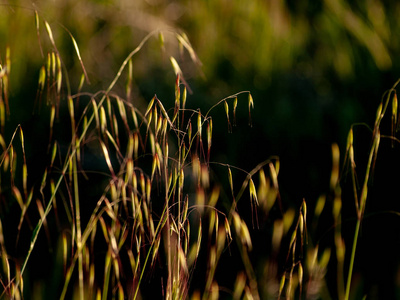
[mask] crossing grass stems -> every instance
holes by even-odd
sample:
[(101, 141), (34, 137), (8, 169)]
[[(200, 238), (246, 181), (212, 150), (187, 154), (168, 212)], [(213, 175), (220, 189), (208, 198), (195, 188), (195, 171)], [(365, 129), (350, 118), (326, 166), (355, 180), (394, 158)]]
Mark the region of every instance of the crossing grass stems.
[[(48, 222), (63, 212), (67, 217), (67, 231), (61, 229), (57, 238), (63, 268), (59, 271), (63, 277), (60, 292), (61, 300), (73, 294), (75, 299), (137, 299), (145, 296), (141, 288), (156, 268), (164, 270), (159, 291), (165, 299), (218, 299), (222, 291), (235, 299), (258, 299), (269, 297), (290, 299), (328, 295), (325, 277), (329, 263), (337, 263), (337, 294), (340, 299), (349, 299), (358, 236), (367, 200), (369, 179), (376, 159), (381, 138), (380, 125), (391, 103), (392, 131), (389, 137), (396, 142), (397, 108), (396, 83), (379, 106), (373, 130), (370, 154), (360, 196), (356, 182), (353, 126), (350, 130), (343, 162), (352, 175), (357, 219), (352, 246), (346, 247), (341, 231), (341, 222), (340, 152), (337, 144), (332, 144), (332, 168), (329, 194), (318, 197), (310, 221), (306, 198), (298, 209), (289, 209), (273, 220), (269, 254), (261, 272), (252, 261), (252, 230), (241, 215), (237, 205), (241, 199), (247, 199), (254, 212), (268, 215), (274, 205), (281, 201), (278, 180), (280, 161), (278, 157), (271, 157), (248, 172), (225, 163), (211, 161), (213, 125), (212, 114), (218, 107), (224, 106), (229, 132), (236, 123), (236, 110), (247, 97), (250, 124), (254, 101), (249, 91), (240, 92), (220, 100), (205, 113), (189, 107), (188, 88), (177, 59), (171, 56), (172, 67), (176, 73), (174, 107), (168, 110), (156, 95), (149, 102), (143, 113), (131, 102), (133, 75), (132, 60), (151, 38), (158, 38), (162, 50), (165, 34), (173, 36), (178, 44), (187, 50), (195, 64), (199, 61), (186, 36), (174, 31), (157, 31), (149, 33), (126, 58), (107, 89), (93, 94), (82, 91), (89, 79), (75, 38), (68, 32), (82, 69), (82, 77), (76, 94), (72, 94), (66, 71), (49, 23), (35, 11), (36, 27), (39, 39), (43, 24), (52, 46), (39, 73), (36, 104), (49, 106), (49, 164), (45, 169), (39, 186), (29, 186), (23, 127), (18, 125), (8, 143), (0, 134), (2, 178), (8, 176), (13, 197), (20, 209), (18, 233), (28, 218), (28, 208), (36, 204), (39, 217), (32, 229), (29, 246), (21, 264), (16, 263), (6, 245), (3, 220), (0, 218), (1, 298), (23, 299), (29, 291), (25, 290), (24, 275), (30, 266), (31, 254), (38, 245), (38, 236), (45, 233), (50, 240)], [(83, 169), (87, 148), (97, 149), (98, 159), (105, 164), (105, 184), (87, 221), (82, 219), (82, 180), (91, 176), (90, 171)], [(233, 247), (237, 248), (243, 267), (230, 287), (220, 287), (215, 276), (221, 256), (228, 255)], [(0, 121), (2, 133), (7, 124), (6, 117), (9, 113), (9, 79), (11, 75), (11, 52), (7, 47), (4, 63), (0, 69)], [(320, 248), (311, 231), (317, 227), (322, 211), (331, 209), (334, 222), (334, 240), (331, 247)], [(62, 101), (67, 101), (71, 137), (67, 153), (62, 153), (53, 129)], [(191, 288), (193, 275), (200, 266), (196, 264), (200, 253), (205, 253), (206, 266), (203, 286)], [(212, 168), (225, 168), (229, 185), (225, 186), (209, 177)], [(114, 87), (124, 73), (127, 77), (125, 95), (114, 93)], [(346, 248), (350, 251), (350, 263), (347, 276), (343, 275)], [(239, 185), (234, 181), (234, 173), (245, 173), (245, 180)], [(99, 240), (104, 242), (105, 251), (95, 251)], [(283, 263), (276, 261), (282, 251), (288, 253)], [(77, 108), (78, 100), (86, 105), (82, 111)], [(95, 261), (103, 261), (103, 270), (99, 270)], [(220, 201), (229, 195), (229, 205)], [(334, 199), (330, 207), (327, 203), (327, 197)], [(22, 165), (18, 162), (22, 153)], [(20, 165), (21, 173), (15, 170)]]

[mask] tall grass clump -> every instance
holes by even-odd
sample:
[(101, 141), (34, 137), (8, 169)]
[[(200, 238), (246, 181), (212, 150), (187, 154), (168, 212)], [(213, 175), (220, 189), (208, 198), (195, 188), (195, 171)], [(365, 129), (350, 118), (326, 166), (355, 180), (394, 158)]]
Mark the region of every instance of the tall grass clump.
[[(398, 82), (387, 92), (379, 105), (365, 164), (355, 139), (355, 129), (366, 124), (354, 124), (349, 131), (344, 157), (341, 162), (339, 145), (331, 144), (332, 164), (327, 192), (316, 199), (302, 199), (298, 206), (287, 208), (281, 196), (279, 177), (282, 164), (278, 156), (272, 156), (247, 171), (224, 162), (213, 160), (213, 118), (223, 117), (227, 124), (226, 132), (234, 132), (239, 107), (247, 107), (248, 121), (252, 127), (253, 96), (249, 91), (237, 92), (218, 101), (208, 109), (193, 107), (190, 97), (191, 91), (180, 64), (181, 59), (165, 50), (165, 38), (178, 46), (181, 55), (186, 55), (195, 65), (200, 62), (186, 35), (173, 30), (158, 30), (150, 32), (127, 56), (106, 88), (98, 91), (90, 91), (90, 77), (74, 35), (64, 26), (81, 71), (78, 87), (71, 86), (69, 75), (51, 25), (35, 11), (34, 22), (43, 64), (38, 71), (36, 92), (31, 99), (34, 115), (41, 115), (31, 123), (18, 122), (18, 110), (13, 102), (12, 87), (12, 49), (6, 47), (0, 56), (0, 145), (2, 149), (0, 160), (0, 299), (148, 299), (347, 299), (358, 296), (353, 290), (359, 288), (356, 276), (357, 249), (364, 220), (381, 139), (386, 138), (393, 147), (397, 144), (398, 112), (396, 89)], [(175, 76), (171, 77), (171, 90), (166, 100), (154, 94), (143, 106), (134, 90), (135, 73), (134, 61), (152, 39), (158, 41), (161, 53), (168, 58)], [(352, 202), (354, 215), (345, 214), (343, 208)], [(391, 106), (391, 118), (384, 124), (385, 117)], [(39, 148), (39, 154), (31, 155), (32, 148)], [(389, 128), (390, 134), (380, 134)]]
[[(164, 107), (164, 102), (155, 95), (150, 99), (145, 110), (138, 109), (132, 94), (133, 60), (149, 39), (158, 38), (163, 49), (164, 34), (172, 35), (193, 60), (197, 58), (186, 36), (170, 31), (150, 32), (126, 58), (107, 89), (93, 93), (83, 91), (89, 80), (77, 42), (70, 32), (71, 43), (82, 69), (82, 77), (76, 93), (72, 93), (67, 72), (50, 24), (35, 11), (36, 28), (40, 46), (45, 38), (50, 42), (49, 50), (43, 57), (43, 65), (39, 72), (35, 108), (40, 111), (48, 126), (44, 158), (40, 170), (30, 168), (24, 125), (19, 123), (9, 140), (5, 136), (7, 117), (15, 113), (9, 109), (9, 82), (12, 54), (8, 48), (0, 72), (1, 85), (0, 112), (2, 132), (0, 140), (3, 149), (1, 160), (2, 217), (0, 221), (1, 273), (1, 298), (28, 299), (33, 292), (37, 298), (55, 297), (62, 299), (137, 299), (143, 297), (161, 297), (167, 299), (185, 299), (191, 295), (195, 299), (217, 299), (221, 290), (215, 276), (221, 255), (237, 248), (243, 269), (237, 277), (239, 285), (228, 287), (227, 293), (238, 299), (244, 296), (259, 299), (256, 275), (249, 257), (252, 246), (250, 232), (236, 205), (244, 194), (250, 201), (250, 206), (261, 204), (270, 208), (278, 195), (277, 176), (279, 169), (279, 159), (272, 158), (260, 164), (251, 172), (244, 172), (245, 179), (238, 193), (235, 193), (231, 165), (212, 162), (213, 111), (223, 106), (229, 123), (231, 113), (235, 114), (241, 100), (246, 100), (250, 115), (254, 103), (250, 92), (240, 92), (222, 99), (206, 112), (190, 108), (189, 89), (176, 59), (171, 55), (170, 60), (176, 75), (172, 109)], [(212, 177), (214, 167), (226, 169), (229, 186), (225, 187)], [(12, 224), (4, 215), (13, 213), (19, 220), (17, 228), (6, 229)], [(115, 87), (125, 77), (125, 91), (119, 93)], [(259, 188), (263, 196), (259, 196), (253, 179), (260, 174)], [(5, 235), (5, 230), (12, 230), (17, 236)], [(29, 180), (34, 173), (37, 179)]]

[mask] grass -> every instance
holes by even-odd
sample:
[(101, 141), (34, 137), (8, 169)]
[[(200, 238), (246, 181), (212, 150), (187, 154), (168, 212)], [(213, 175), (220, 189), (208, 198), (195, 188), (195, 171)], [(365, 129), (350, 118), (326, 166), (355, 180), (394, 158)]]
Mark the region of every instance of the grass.
[[(107, 89), (93, 93), (84, 91), (89, 80), (76, 38), (66, 29), (83, 75), (77, 88), (70, 86), (67, 71), (57, 47), (50, 24), (35, 11), (36, 30), (40, 41), (47, 38), (51, 45), (39, 72), (35, 106), (48, 114), (42, 117), (48, 125), (48, 133), (45, 158), (38, 169), (31, 169), (24, 125), (18, 125), (8, 140), (4, 133), (13, 112), (10, 108), (11, 51), (8, 47), (0, 69), (0, 120), (2, 132), (0, 142), (2, 149), (0, 236), (1, 260), (1, 299), (57, 298), (64, 299), (137, 299), (153, 297), (169, 299), (217, 299), (221, 298), (246, 299), (349, 298), (357, 286), (354, 282), (354, 265), (357, 259), (357, 246), (368, 198), (368, 193), (381, 139), (386, 138), (395, 145), (398, 141), (395, 135), (398, 125), (396, 83), (379, 105), (372, 133), (372, 139), (361, 188), (358, 187), (353, 126), (350, 130), (342, 170), (340, 166), (340, 150), (337, 144), (332, 144), (332, 169), (328, 192), (310, 206), (308, 199), (303, 199), (299, 207), (285, 209), (279, 186), (280, 158), (273, 156), (247, 171), (223, 162), (213, 162), (213, 115), (225, 114), (229, 133), (236, 125), (236, 111), (246, 105), (251, 127), (254, 101), (249, 91), (238, 92), (218, 101), (205, 113), (190, 104), (190, 90), (177, 59), (171, 56), (170, 61), (176, 76), (172, 108), (164, 107), (166, 101), (154, 95), (145, 109), (136, 108), (132, 91), (134, 77), (132, 59), (144, 49), (149, 40), (156, 39), (164, 52), (164, 35), (171, 35), (195, 63), (199, 61), (187, 37), (174, 31), (155, 31), (148, 34), (136, 48), (128, 54)], [(342, 232), (348, 231), (342, 216), (343, 178), (350, 174), (356, 214), (354, 237), (349, 243)], [(257, 232), (267, 224), (269, 233), (262, 237), (268, 240), (263, 259), (259, 258)], [(381, 125), (390, 103), (392, 107), (390, 134), (381, 134)], [(332, 240), (322, 243), (316, 232), (326, 223), (325, 216), (330, 215), (331, 228), (324, 231)], [(47, 260), (51, 261), (51, 270), (42, 274)], [(116, 90), (116, 84), (125, 85), (125, 91)], [(251, 208), (250, 216), (243, 212), (243, 207)], [(220, 180), (217, 170), (221, 170), (226, 178)], [(33, 173), (40, 180), (30, 180)], [(328, 282), (333, 276), (335, 284)], [(224, 277), (231, 279), (227, 284)]]

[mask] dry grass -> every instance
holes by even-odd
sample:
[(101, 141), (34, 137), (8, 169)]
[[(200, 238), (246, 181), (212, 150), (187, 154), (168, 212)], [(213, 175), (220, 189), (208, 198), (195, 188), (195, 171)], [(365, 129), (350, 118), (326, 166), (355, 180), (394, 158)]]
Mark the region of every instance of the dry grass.
[[(199, 61), (186, 36), (173, 32), (152, 32), (127, 56), (107, 90), (94, 93), (83, 92), (89, 80), (76, 40), (70, 32), (71, 42), (83, 71), (77, 94), (72, 94), (66, 71), (49, 23), (35, 11), (36, 30), (39, 40), (45, 38), (41, 33), (43, 24), (52, 47), (44, 57), (44, 63), (39, 73), (36, 108), (47, 107), (49, 128), (48, 159), (40, 176), (40, 184), (29, 180), (30, 167), (26, 159), (24, 129), (18, 125), (8, 143), (1, 134), (1, 191), (10, 190), (19, 214), (17, 245), (19, 238), (27, 239), (25, 228), (29, 228), (28, 247), (18, 259), (5, 239), (5, 224), (0, 217), (1, 281), (2, 290), (0, 298), (25, 299), (42, 284), (32, 277), (32, 252), (43, 250), (43, 234), (49, 245), (47, 251), (55, 256), (58, 264), (54, 270), (60, 277), (55, 292), (60, 299), (140, 299), (155, 295), (167, 299), (217, 299), (227, 294), (234, 299), (256, 299), (277, 298), (284, 299), (329, 297), (330, 291), (325, 276), (332, 264), (336, 265), (337, 284), (335, 294), (341, 299), (349, 299), (358, 236), (366, 205), (369, 184), (381, 142), (380, 125), (391, 100), (391, 141), (398, 142), (394, 135), (398, 126), (396, 83), (379, 106), (373, 130), (371, 148), (361, 192), (358, 188), (352, 127), (349, 133), (344, 163), (351, 175), (357, 218), (346, 285), (344, 281), (346, 247), (342, 231), (341, 210), (342, 206), (340, 152), (336, 144), (332, 144), (332, 169), (328, 194), (320, 196), (310, 215), (307, 199), (296, 209), (283, 210), (279, 184), (280, 159), (272, 156), (248, 172), (227, 164), (211, 161), (213, 128), (212, 113), (222, 105), (227, 119), (228, 133), (236, 124), (236, 113), (243, 98), (247, 97), (250, 126), (254, 101), (249, 91), (240, 92), (220, 100), (204, 114), (198, 109), (190, 108), (188, 97), (190, 91), (177, 59), (171, 56), (170, 61), (176, 76), (173, 109), (165, 108), (162, 100), (155, 95), (143, 112), (134, 105), (132, 92), (133, 76), (132, 59), (145, 45), (149, 39), (159, 38), (161, 51), (165, 51), (163, 34), (172, 34), (195, 63)], [(279, 216), (273, 218), (267, 258), (260, 267), (253, 255), (255, 243), (251, 236), (259, 225), (259, 214), (268, 219), (274, 207), (278, 207)], [(0, 120), (2, 133), (7, 123), (6, 115), (11, 113), (9, 107), (10, 50), (7, 48), (5, 62), (0, 69)], [(330, 246), (320, 246), (313, 233), (319, 225), (321, 215), (327, 211), (332, 215), (334, 235)], [(219, 286), (218, 264), (232, 252), (239, 268), (230, 286)], [(57, 138), (55, 125), (64, 113), (67, 109), (68, 117), (63, 120), (62, 130), (69, 133), (68, 150), (63, 150)], [(227, 176), (227, 187), (213, 177), (213, 168), (225, 168)], [(252, 224), (242, 215), (238, 205), (242, 199), (251, 208)], [(125, 94), (117, 93), (113, 87), (126, 75)], [(95, 159), (96, 170), (90, 169), (91, 154)], [(236, 173), (241, 173), (244, 178), (238, 185)], [(94, 186), (87, 185), (93, 175), (96, 181)], [(194, 278), (202, 278), (200, 283), (194, 282)]]

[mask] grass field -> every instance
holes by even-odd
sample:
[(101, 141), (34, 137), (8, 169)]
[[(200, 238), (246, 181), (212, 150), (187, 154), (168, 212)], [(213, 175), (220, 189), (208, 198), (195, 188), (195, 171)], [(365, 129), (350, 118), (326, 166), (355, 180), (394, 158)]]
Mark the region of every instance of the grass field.
[[(252, 149), (264, 147), (263, 137), (252, 125), (261, 122), (257, 99), (251, 90), (235, 90), (224, 85), (221, 90), (231, 90), (226, 96), (199, 103), (195, 101), (199, 85), (191, 83), (191, 77), (202, 64), (189, 36), (174, 28), (150, 30), (133, 46), (121, 45), (119, 40), (102, 48), (100, 37), (84, 40), (85, 32), (95, 32), (89, 23), (80, 31), (71, 25), (48, 21), (48, 12), (22, 6), (6, 6), (11, 29), (4, 37), (10, 44), (0, 46), (0, 144), (2, 148), (0, 160), (0, 299), (362, 299), (395, 298), (399, 295), (397, 241), (400, 210), (395, 203), (399, 140), (397, 136), (399, 112), (396, 91), (398, 81), (376, 101), (376, 115), (373, 123), (354, 123), (347, 129), (348, 135), (343, 149), (336, 141), (331, 141), (325, 191), (314, 199), (286, 199), (299, 184), (281, 186), (280, 178), (285, 161), (278, 156), (252, 157)], [(230, 135), (241, 143), (240, 153), (249, 153), (238, 161), (258, 161), (246, 170), (229, 161), (227, 153), (236, 151), (219, 140), (220, 135)], [(107, 62), (92, 60), (88, 66), (82, 53), (100, 51)], [(382, 66), (389, 61), (376, 52), (374, 57)], [(12, 37), (12, 28), (20, 19), (27, 23), (15, 28), (16, 41)], [(313, 185), (302, 184), (301, 189), (316, 191)], [(200, 91), (209, 98), (219, 93)], [(112, 59), (125, 54), (120, 63)], [(152, 77), (147, 87), (145, 76)], [(83, 10), (75, 18), (84, 18)], [(106, 29), (101, 34), (114, 34)]]

